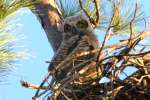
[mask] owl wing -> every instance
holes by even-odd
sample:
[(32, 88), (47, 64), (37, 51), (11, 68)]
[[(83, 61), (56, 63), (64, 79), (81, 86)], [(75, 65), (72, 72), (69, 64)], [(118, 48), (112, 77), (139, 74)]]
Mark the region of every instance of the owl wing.
[[(65, 62), (65, 60), (68, 62), (66, 63), (60, 68), (59, 69), (56, 76), (57, 80), (58, 81), (59, 81), (64, 78), (65, 78), (68, 72), (69, 74), (71, 70), (75, 67), (79, 65), (85, 66), (82, 64), (80, 64), (88, 60), (89, 59), (93, 58), (95, 56), (93, 55), (89, 55), (81, 57), (77, 59), (71, 59), (74, 55), (79, 54), (84, 52), (89, 51), (95, 48), (96, 48), (96, 46), (92, 44), (89, 40), (89, 37), (88, 36), (84, 36), (80, 39), (77, 39), (80, 41), (76, 41), (72, 46), (70, 46), (69, 50), (71, 47), (75, 47), (74, 48), (67, 56), (64, 60), (63, 62)], [(90, 62), (88, 62), (84, 64), (86, 64), (86, 65)], [(67, 60), (70, 59), (69, 62)], [(76, 44), (78, 45), (75, 45)]]
[(67, 40), (63, 40), (63, 41), (57, 51), (52, 59), (50, 64), (48, 68), (48, 71), (51, 71), (52, 70), (60, 63), (71, 53), (71, 49), (73, 49), (72, 46), (76, 41), (78, 38), (78, 36), (75, 36), (71, 37), (71, 38)]

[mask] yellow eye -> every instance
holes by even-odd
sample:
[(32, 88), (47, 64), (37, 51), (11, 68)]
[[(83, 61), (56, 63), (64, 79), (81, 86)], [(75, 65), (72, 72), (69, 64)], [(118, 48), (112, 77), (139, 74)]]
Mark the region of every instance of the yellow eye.
[(71, 32), (72, 30), (72, 29), (71, 25), (67, 24), (65, 24), (64, 27), (64, 32)]
[(85, 20), (81, 20), (77, 22), (76, 25), (78, 28), (87, 28), (88, 26), (88, 22)]

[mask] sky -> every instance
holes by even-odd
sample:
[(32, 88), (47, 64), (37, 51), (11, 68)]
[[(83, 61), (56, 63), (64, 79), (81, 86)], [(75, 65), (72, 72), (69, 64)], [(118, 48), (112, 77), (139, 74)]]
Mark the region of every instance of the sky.
[[(28, 59), (22, 60), (20, 60), (19, 64), (10, 74), (7, 78), (6, 83), (2, 84), (0, 84), (0, 100), (31, 100), (32, 97), (36, 91), (34, 90), (23, 88), (20, 84), (20, 80), (25, 80), (32, 83), (39, 84), (40, 84), (47, 72), (48, 64), (45, 63), (45, 61), (49, 61), (52, 58), (53, 54), (52, 48), (50, 46), (50, 44), (49, 44), (45, 33), (37, 19), (28, 9), (24, 8), (24, 9), (19, 10), (17, 14), (17, 18), (18, 18), (22, 25), (21, 28), (17, 28), (17, 30), (18, 34), (22, 34), (24, 35), (24, 39), (22, 39), (18, 40), (19, 43), (17, 44), (25, 46), (17, 48), (21, 50), (26, 50), (33, 56), (28, 57)], [(148, 0), (140, 0), (142, 3), (142, 9), (145, 13), (146, 16), (150, 16), (150, 5), (149, 7), (150, 1)]]

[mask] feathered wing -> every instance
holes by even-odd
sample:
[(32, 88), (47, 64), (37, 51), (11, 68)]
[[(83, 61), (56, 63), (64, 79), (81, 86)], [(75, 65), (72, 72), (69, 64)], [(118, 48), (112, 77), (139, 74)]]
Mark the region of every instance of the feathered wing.
[[(78, 35), (74, 36), (69, 38), (71, 39), (66, 40), (64, 39), (57, 51), (52, 59), (50, 64), (48, 68), (48, 71), (53, 74), (51, 75), (53, 76), (50, 84), (53, 85), (56, 80), (55, 79), (59, 80), (58, 79), (58, 77), (56, 77), (60, 75), (56, 75), (56, 72), (55, 71), (59, 70), (57, 69), (56, 69), (59, 64), (63, 61), (64, 61), (64, 58), (65, 60), (70, 53), (71, 53), (71, 49), (75, 49), (71, 47), (73, 46), (71, 45), (75, 44), (78, 39)], [(62, 74), (61, 76), (63, 76)]]
[[(91, 37), (89, 37), (86, 35), (84, 36), (79, 40), (77, 44), (79, 44), (75, 46), (75, 42), (72, 46), (75, 48), (72, 50), (73, 51), (69, 53), (66, 58), (63, 62), (67, 61), (63, 66), (62, 65), (60, 69), (59, 67), (59, 69), (56, 76), (57, 81), (59, 81), (65, 78), (68, 73), (72, 73), (73, 71), (73, 69), (79, 69), (74, 67), (78, 67), (76, 66), (81, 67), (88, 65), (87, 64), (91, 63), (92, 62), (88, 62), (84, 64), (82, 63), (85, 62), (90, 59), (94, 58), (95, 56), (94, 54), (86, 56), (81, 57), (77, 59), (71, 59), (69, 58), (72, 58), (74, 55), (82, 53), (88, 51), (92, 50), (97, 48), (98, 46), (96, 45), (98, 45), (97, 41), (98, 43), (97, 39), (93, 40), (91, 40)], [(67, 60), (70, 59), (69, 61), (69, 63)]]
[(74, 37), (69, 38), (71, 39), (65, 40), (63, 41), (57, 51), (52, 59), (50, 64), (48, 68), (48, 71), (51, 71), (56, 68), (56, 66), (60, 63), (71, 53), (70, 49), (74, 43), (75, 43), (78, 38), (78, 36), (74, 36)]

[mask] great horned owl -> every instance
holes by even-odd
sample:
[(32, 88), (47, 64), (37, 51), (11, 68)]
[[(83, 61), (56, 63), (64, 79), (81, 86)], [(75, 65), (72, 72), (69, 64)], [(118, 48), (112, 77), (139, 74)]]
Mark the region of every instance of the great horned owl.
[[(83, 12), (81, 13), (79, 13), (74, 16), (68, 17), (64, 20), (63, 29), (63, 40), (59, 48), (52, 59), (52, 60), (48, 68), (49, 71), (51, 71), (55, 69), (55, 67), (63, 61), (69, 56), (73, 56), (73, 55), (87, 51), (89, 51), (98, 48), (99, 44), (98, 40), (95, 34), (94, 33), (94, 29), (93, 29), (91, 24), (89, 20)], [(60, 80), (65, 77), (68, 72), (69, 69), (72, 68), (72, 64), (70, 64), (69, 67), (66, 68), (61, 70), (60, 72), (58, 69), (59, 74), (55, 76), (56, 78), (56, 80)], [(85, 57), (87, 58), (83, 57), (85, 58), (80, 58), (80, 60), (85, 60), (89, 58)], [(77, 64), (80, 62), (76, 63)], [(70, 62), (72, 62), (71, 60)]]

